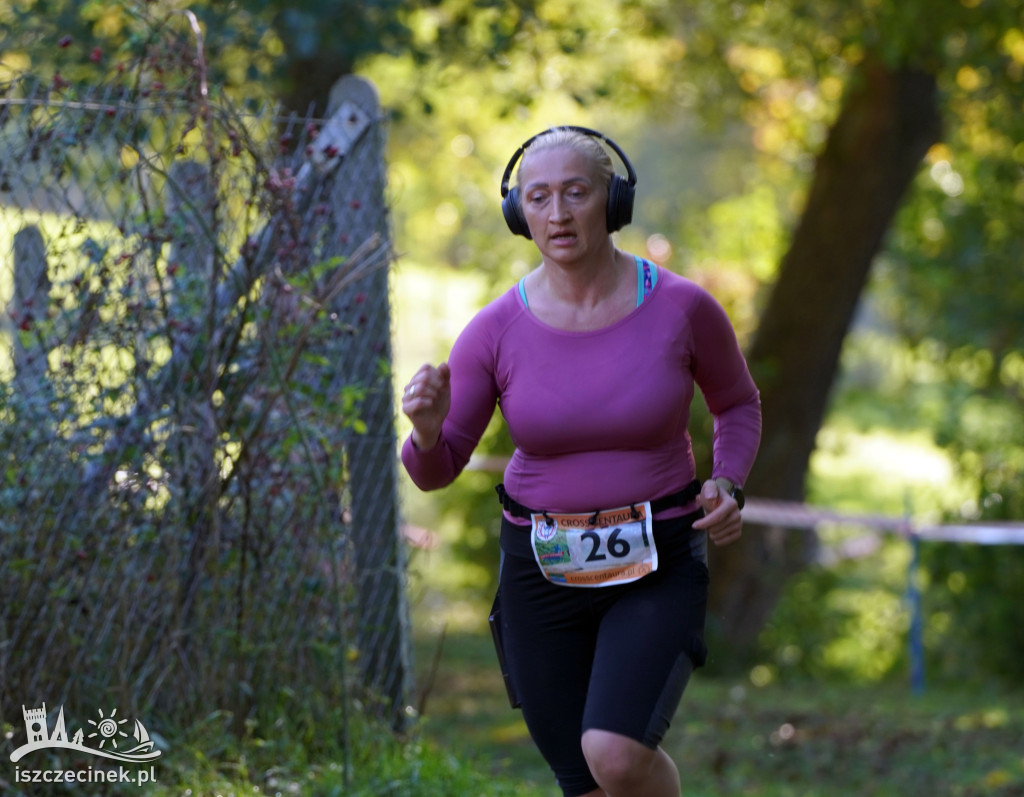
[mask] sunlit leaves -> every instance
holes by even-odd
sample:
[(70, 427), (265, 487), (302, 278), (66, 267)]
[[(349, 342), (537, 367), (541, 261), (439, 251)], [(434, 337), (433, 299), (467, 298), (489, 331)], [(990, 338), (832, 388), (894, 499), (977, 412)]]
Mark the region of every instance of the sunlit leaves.
[(1021, 80), (1022, 67), (1024, 67), (1024, 32), (1018, 28), (1010, 28), (1003, 36), (1000, 42), (1001, 50), (1011, 58), (1012, 63), (1007, 65), (1008, 76), (1017, 81)]

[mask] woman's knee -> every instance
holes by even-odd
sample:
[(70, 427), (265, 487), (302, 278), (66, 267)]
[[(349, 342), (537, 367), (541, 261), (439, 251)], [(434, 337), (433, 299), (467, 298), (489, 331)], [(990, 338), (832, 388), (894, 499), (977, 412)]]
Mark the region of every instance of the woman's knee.
[(658, 752), (631, 738), (611, 732), (595, 729), (589, 729), (582, 735), (582, 746), (584, 754), (595, 780), (605, 789), (614, 792), (629, 788), (630, 784), (644, 781), (647, 776)]

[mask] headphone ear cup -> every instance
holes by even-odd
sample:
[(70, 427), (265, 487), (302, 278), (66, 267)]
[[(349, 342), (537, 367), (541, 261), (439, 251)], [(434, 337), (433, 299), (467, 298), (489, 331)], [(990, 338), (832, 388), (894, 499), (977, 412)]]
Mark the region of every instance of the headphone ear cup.
[(608, 233), (616, 232), (632, 221), (635, 192), (635, 186), (615, 173), (610, 182), (609, 187), (607, 211), (606, 210)]
[(532, 239), (525, 217), (522, 211), (519, 199), (519, 189), (516, 187), (512, 187), (502, 201), (501, 206), (503, 214), (509, 229), (512, 233), (526, 237), (528, 239)]

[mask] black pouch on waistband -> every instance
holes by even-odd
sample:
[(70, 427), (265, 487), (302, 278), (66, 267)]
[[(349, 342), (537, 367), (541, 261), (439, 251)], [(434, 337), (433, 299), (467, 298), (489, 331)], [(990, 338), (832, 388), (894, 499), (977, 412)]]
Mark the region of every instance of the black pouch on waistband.
[(500, 598), (500, 589), (496, 594), (488, 620), (494, 643), (500, 668), (510, 705), (514, 709), (521, 705), (515, 693), (504, 655), (502, 636)]

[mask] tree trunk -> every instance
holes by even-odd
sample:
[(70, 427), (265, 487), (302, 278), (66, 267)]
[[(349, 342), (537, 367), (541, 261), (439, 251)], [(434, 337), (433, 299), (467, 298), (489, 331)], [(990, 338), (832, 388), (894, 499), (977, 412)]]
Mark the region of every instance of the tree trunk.
[[(876, 254), (905, 193), (929, 147), (940, 138), (940, 121), (934, 76), (910, 69), (892, 70), (871, 59), (857, 73), (817, 164), (805, 209), (780, 268), (778, 279), (747, 358), (762, 396), (764, 431), (760, 453), (746, 488), (751, 496), (801, 501), (809, 461), (825, 412), (844, 340)], [(806, 565), (816, 542), (815, 533), (750, 526), (739, 544), (713, 551), (709, 626), (741, 661), (751, 652), (784, 587), (786, 579)]]

